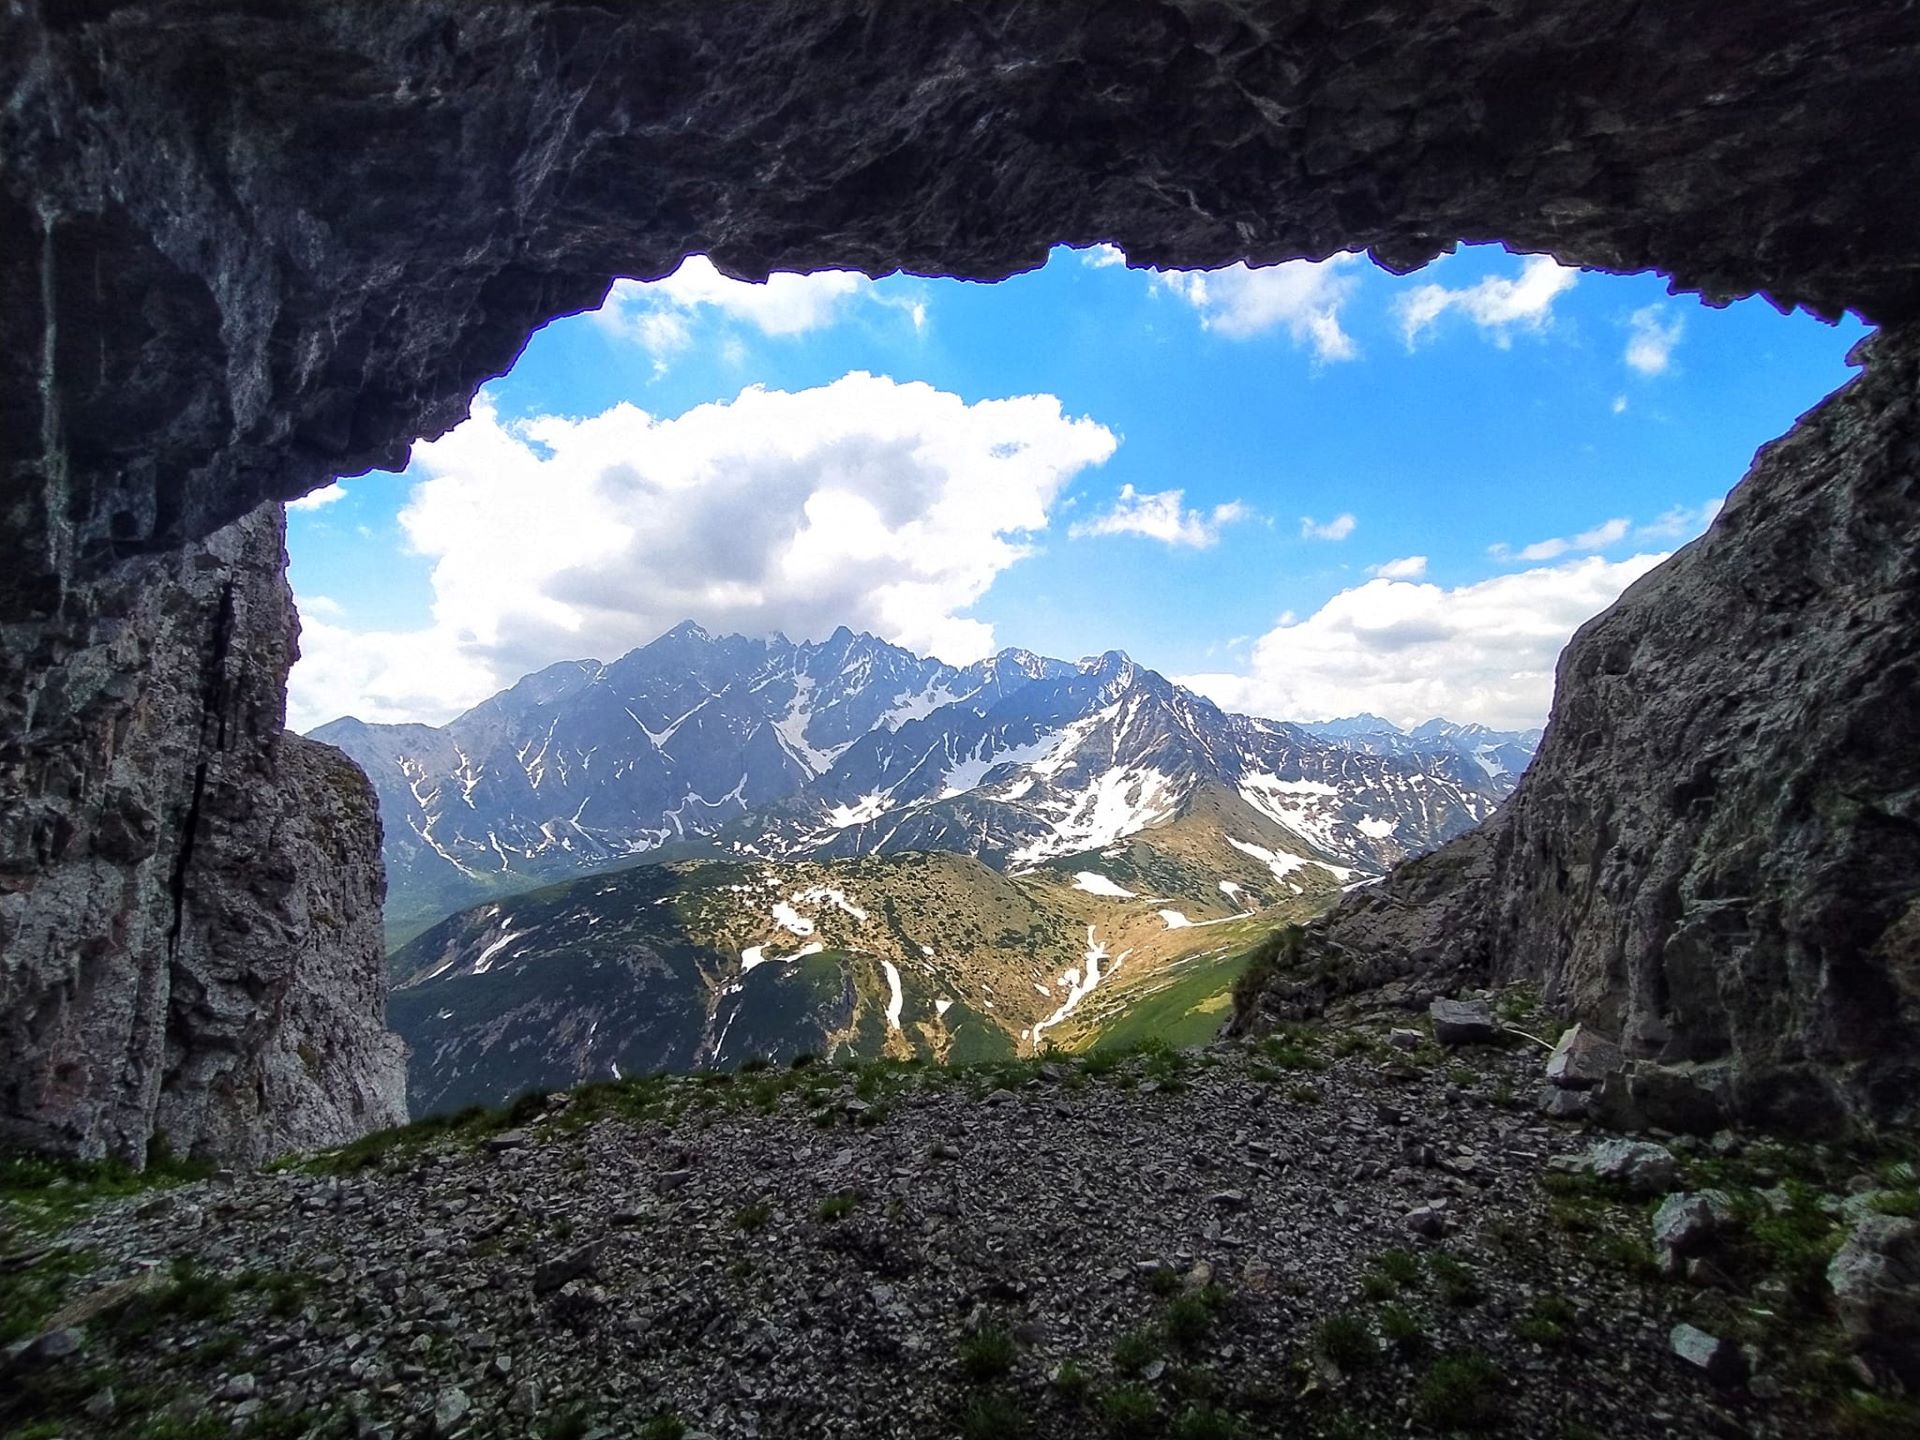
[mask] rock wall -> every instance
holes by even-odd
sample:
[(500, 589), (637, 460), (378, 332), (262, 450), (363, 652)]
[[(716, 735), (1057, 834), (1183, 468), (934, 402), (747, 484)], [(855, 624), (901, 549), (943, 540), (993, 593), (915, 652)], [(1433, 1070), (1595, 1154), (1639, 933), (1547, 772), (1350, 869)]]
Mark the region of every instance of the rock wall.
[(297, 623), (284, 573), (283, 514), (272, 504), (179, 553), (130, 561), (92, 584), (68, 586), (58, 619), (0, 626), (0, 1037), (0, 1141), (140, 1163), (156, 1136), (177, 1152), (256, 1160), (294, 1146), (331, 1143), (404, 1118), (404, 1055), (385, 1028), (379, 824), (370, 785), (339, 751), (284, 733), (284, 680), (295, 654)]
[(0, 357), (0, 617), (57, 603), (58, 576), (207, 534), (268, 498), (293, 498), (340, 474), (398, 462), (413, 439), (457, 422), (478, 382), (507, 368), (533, 326), (599, 302), (613, 273), (658, 277), (693, 250), (742, 275), (837, 266), (996, 278), (1042, 263), (1051, 244), (1117, 241), (1137, 263), (1203, 266), (1367, 250), (1394, 269), (1419, 265), (1459, 239), (1494, 239), (1610, 270), (1660, 269), (1713, 298), (1760, 292), (1831, 315), (1851, 306), (1880, 321), (1920, 313), (1920, 30), (1907, 7), (1868, 0), (1332, 0), (658, 0), (591, 6), (550, 0), (143, 0), (13, 0), (0, 10), (0, 302), (11, 343)]
[(1322, 1008), (1337, 994), (1416, 975), (1424, 986), (1539, 979), (1549, 1004), (1623, 1039), (1628, 1054), (1664, 1067), (1662, 1092), (1692, 1091), (1688, 1105), (1808, 1129), (1854, 1119), (1912, 1123), (1920, 1096), (1920, 514), (1920, 332), (1910, 329), (1867, 342), (1867, 370), (1762, 451), (1710, 532), (1643, 579), (1577, 635), (1560, 660), (1554, 711), (1535, 762), (1504, 810), (1477, 833), (1403, 868), (1375, 892), (1357, 895), (1314, 932), (1308, 973), (1283, 977), (1242, 1022)]
[[(15, 1136), (138, 1156), (156, 1120), (183, 1146), (260, 1150), (398, 1113), (361, 955), (372, 842), (347, 775), (277, 734), (281, 659), (234, 668), (269, 626), (265, 559), (199, 543), (257, 508), (403, 454), (460, 419), (477, 384), (508, 367), (534, 325), (600, 301), (612, 274), (658, 277), (695, 250), (737, 275), (838, 266), (994, 278), (1041, 263), (1050, 244), (1117, 241), (1137, 263), (1196, 266), (1367, 251), (1390, 269), (1415, 267), (1459, 239), (1493, 239), (1609, 270), (1659, 269), (1712, 300), (1750, 293), (1897, 325), (1920, 315), (1920, 33), (1909, 7), (1870, 0), (1229, 0), (656, 0), (641, 6), (534, 0), (10, 0), (0, 18), (0, 781), (1, 1121)], [(1913, 388), (1906, 350), (1886, 349), (1883, 369), (1766, 462), (1755, 498), (1587, 636), (1568, 670), (1555, 754), (1501, 827), (1410, 873), (1339, 921), (1357, 945), (1371, 913), (1385, 951), (1355, 969), (1435, 963), (1546, 976), (1567, 1005), (1618, 1020), (1645, 1053), (1752, 1060), (1742, 1093), (1806, 1097), (1805, 1065), (1841, 1065), (1848, 1104), (1899, 1112), (1911, 947), (1910, 776), (1891, 703), (1913, 661), (1881, 607), (1898, 608), (1899, 436)]]

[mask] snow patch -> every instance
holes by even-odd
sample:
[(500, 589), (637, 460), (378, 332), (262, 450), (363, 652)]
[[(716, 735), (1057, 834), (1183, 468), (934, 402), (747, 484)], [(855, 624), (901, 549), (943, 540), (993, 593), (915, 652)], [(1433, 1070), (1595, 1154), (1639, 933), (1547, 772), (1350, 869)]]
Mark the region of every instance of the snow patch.
[(892, 802), (887, 793), (875, 791), (864, 795), (852, 806), (842, 804), (831, 807), (827, 813), (828, 824), (836, 829), (842, 829), (872, 821), (888, 810)]
[(950, 999), (944, 998), (935, 999), (934, 1005), (936, 1017), (942, 1018), (954, 1002)]
[(1168, 930), (1193, 927), (1194, 923), (1182, 911), (1171, 909), (1162, 909), (1157, 912)]
[(1357, 822), (1356, 827), (1362, 834), (1375, 839), (1383, 839), (1393, 834), (1397, 828), (1399, 821), (1368, 816)]
[(1069, 1017), (1084, 999), (1093, 993), (1101, 980), (1111, 976), (1131, 953), (1130, 949), (1113, 958), (1111, 965), (1103, 974), (1100, 963), (1109, 958), (1106, 945), (1095, 938), (1095, 927), (1089, 925), (1087, 929), (1088, 941), (1084, 958), (1085, 972), (1083, 977), (1076, 976), (1065, 1001), (1047, 1018), (1038, 1022), (1026, 1033), (1037, 1053), (1043, 1032)]
[(886, 1014), (887, 1023), (890, 1029), (897, 1031), (901, 1030), (900, 1018), (904, 999), (901, 980), (898, 970), (890, 960), (881, 961), (889, 986), (889, 999)]
[(1076, 873), (1073, 887), (1090, 894), (1115, 898), (1135, 898), (1135, 894), (1098, 872), (1082, 871)]
[(775, 923), (803, 938), (812, 934), (815, 929), (815, 922), (801, 915), (785, 900), (774, 903), (771, 909), (771, 917)]

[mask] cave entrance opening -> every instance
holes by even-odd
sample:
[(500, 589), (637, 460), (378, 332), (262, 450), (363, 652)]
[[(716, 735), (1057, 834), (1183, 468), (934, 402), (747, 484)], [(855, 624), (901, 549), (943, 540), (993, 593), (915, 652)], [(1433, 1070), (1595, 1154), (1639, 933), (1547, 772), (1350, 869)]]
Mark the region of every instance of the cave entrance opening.
[[(403, 475), (351, 478), (290, 507), (291, 570), (305, 633), (290, 688), (292, 726), (343, 747), (374, 779), (386, 828), (394, 1026), (414, 1044), (416, 1113), (589, 1078), (804, 1049), (822, 1037), (756, 1036), (724, 1000), (651, 1040), (596, 1001), (533, 1070), (428, 1030), (466, 1025), (516, 1050), (497, 1013), (470, 1014), (477, 976), (556, 974), (551, 948), (586, 955), (605, 916), (590, 896), (548, 916), (527, 890), (662, 855), (837, 860), (921, 848), (962, 853), (1006, 874), (1066, 863), (1192, 814), (1192, 789), (1152, 745), (1063, 779), (1058, 736), (1096, 709), (941, 729), (943, 706), (985, 708), (956, 677), (1008, 646), (1093, 674), (1145, 672), (1230, 714), (1309, 724), (1281, 759), (1234, 756), (1225, 790), (1261, 830), (1221, 834), (1201, 895), (1069, 865), (1073, 904), (1141, 902), (1155, 948), (1074, 921), (1076, 954), (968, 990), (917, 953), (871, 969), (872, 1045), (958, 1014), (1016, 1048), (1083, 1042), (1131, 1008), (1095, 988), (1122, 955), (1179, 962), (1211, 925), (1317, 907), (1490, 814), (1524, 769), (1547, 711), (1556, 656), (1576, 628), (1708, 525), (1756, 449), (1847, 377), (1845, 356), (1865, 327), (1780, 315), (1758, 299), (1715, 311), (1647, 276), (1613, 276), (1479, 245), (1398, 278), (1354, 255), (1249, 270), (1142, 272), (1106, 246), (1055, 252), (1043, 268), (994, 284), (828, 271), (735, 282), (697, 255), (659, 282), (619, 281), (600, 310), (549, 324), (449, 434), (420, 446)], [(837, 875), (784, 885), (704, 939), (744, 986), (764, 984), (867, 910)], [(1210, 1028), (1231, 974), (1175, 997)], [(1409, 771), (1368, 777), (1297, 752), (1301, 743)], [(1058, 813), (1026, 833), (1005, 814), (1056, 789)], [(907, 760), (875, 753), (904, 733), (931, 735)], [(724, 683), (774, 700), (715, 702)]]

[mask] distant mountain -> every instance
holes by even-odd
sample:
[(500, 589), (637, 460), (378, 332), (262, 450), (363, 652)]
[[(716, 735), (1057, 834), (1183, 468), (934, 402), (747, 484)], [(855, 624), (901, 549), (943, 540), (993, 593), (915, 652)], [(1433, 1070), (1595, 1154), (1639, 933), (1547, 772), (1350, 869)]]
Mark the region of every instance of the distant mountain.
[(934, 850), (963, 854), (1010, 874), (1115, 843), (1203, 808), (1235, 807), (1273, 829), (1263, 840), (1234, 832), (1240, 843), (1272, 852), (1267, 869), (1280, 881), (1317, 862), (1362, 880), (1479, 822), (1507, 795), (1539, 737), (1436, 722), (1407, 733), (1372, 715), (1310, 727), (1229, 714), (1115, 651), (1073, 665), (1012, 649), (969, 667), (952, 667), (844, 628), (817, 644), (714, 635), (688, 622), (615, 662), (564, 662), (530, 676), (441, 727), (336, 721), (311, 733), (349, 753), (373, 779), (386, 828), (390, 933), (403, 938), (451, 911), (548, 881), (645, 859), (718, 855), (795, 861)]
[(1284, 831), (1224, 793), (1203, 795), (1186, 818), (1013, 877), (963, 855), (925, 851), (821, 861), (707, 860), (638, 865), (563, 882), (461, 912), (424, 932), (393, 955), (388, 1021), (410, 1046), (409, 1101), (416, 1116), (621, 1075), (737, 1065), (756, 1056), (783, 1062), (798, 1054), (966, 1061), (1027, 1054), (1048, 1043), (1077, 1049), (1148, 997), (1160, 1026), (1216, 1030), (1248, 947), (1275, 925), (1323, 910), (1351, 880), (1343, 868), (1306, 862), (1283, 878), (1266, 859), (1290, 842)]

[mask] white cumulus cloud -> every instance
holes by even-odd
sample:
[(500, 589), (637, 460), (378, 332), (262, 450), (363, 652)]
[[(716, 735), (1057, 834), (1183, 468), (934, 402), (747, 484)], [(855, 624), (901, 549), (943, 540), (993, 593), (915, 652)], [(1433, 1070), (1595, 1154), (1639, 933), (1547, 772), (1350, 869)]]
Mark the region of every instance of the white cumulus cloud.
[(1539, 725), (1550, 707), (1556, 658), (1575, 630), (1666, 557), (1653, 552), (1614, 562), (1594, 555), (1453, 588), (1381, 577), (1337, 594), (1306, 619), (1285, 618), (1257, 641), (1244, 671), (1184, 676), (1182, 682), (1233, 710), (1286, 719), (1314, 720), (1368, 710), (1409, 726), (1436, 715), (1511, 729)]
[(467, 422), (414, 452), (422, 476), (399, 517), (411, 548), (432, 560), (432, 625), (416, 632), (355, 632), (309, 613), (302, 658), (290, 681), (292, 724), (301, 729), (344, 712), (372, 720), (442, 721), (526, 672), (564, 658), (613, 658), (689, 616), (714, 630), (818, 638), (842, 623), (959, 662), (991, 651), (991, 627), (963, 614), (1006, 568), (1026, 556), (1066, 483), (1113, 453), (1117, 438), (1093, 419), (1066, 417), (1057, 398), (1045, 394), (970, 403), (933, 387), (855, 372), (826, 387), (791, 393), (751, 387), (731, 402), (702, 405), (675, 419), (658, 419), (627, 403), (590, 418), (504, 422), (483, 399)]
[(1074, 524), (1069, 531), (1070, 538), (1129, 534), (1142, 536), (1176, 547), (1207, 548), (1217, 543), (1225, 526), (1252, 518), (1251, 509), (1238, 500), (1221, 503), (1206, 511), (1183, 507), (1184, 491), (1177, 489), (1141, 494), (1130, 484), (1124, 486), (1109, 512)]
[(1180, 297), (1200, 314), (1202, 328), (1231, 339), (1248, 339), (1283, 329), (1295, 344), (1309, 348), (1319, 363), (1355, 359), (1358, 350), (1340, 323), (1340, 311), (1358, 287), (1358, 256), (1345, 252), (1322, 262), (1298, 261), (1254, 268), (1239, 262), (1214, 271), (1165, 271), (1156, 276), (1156, 284)]
[(348, 493), (345, 484), (337, 482), (286, 503), (286, 508), (291, 512), (308, 512), (318, 510), (344, 499)]
[(1669, 367), (1672, 353), (1684, 333), (1684, 314), (1670, 313), (1665, 305), (1655, 304), (1636, 309), (1630, 317), (1629, 336), (1624, 355), (1625, 363), (1641, 376), (1652, 377), (1664, 373)]
[(1527, 256), (1517, 278), (1488, 277), (1470, 286), (1452, 290), (1435, 282), (1421, 285), (1401, 296), (1394, 305), (1406, 346), (1413, 350), (1445, 314), (1458, 311), (1503, 349), (1510, 345), (1515, 330), (1542, 331), (1551, 324), (1554, 301), (1576, 283), (1578, 270), (1561, 265), (1549, 255)]
[(1343, 513), (1322, 524), (1309, 515), (1301, 517), (1300, 530), (1301, 538), (1339, 542), (1348, 538), (1357, 527), (1356, 517), (1350, 513)]
[(658, 281), (617, 280), (594, 319), (607, 330), (641, 345), (661, 370), (693, 343), (696, 324), (706, 316), (751, 327), (767, 337), (792, 337), (838, 324), (852, 305), (863, 302), (901, 311), (917, 331), (924, 328), (928, 317), (924, 301), (910, 296), (884, 295), (864, 275), (846, 271), (772, 274), (764, 283), (736, 280), (723, 275), (706, 255), (688, 256), (673, 274)]
[(1105, 242), (1095, 244), (1078, 252), (1082, 264), (1089, 268), (1107, 268), (1126, 265), (1127, 261), (1126, 253), (1116, 246)]

